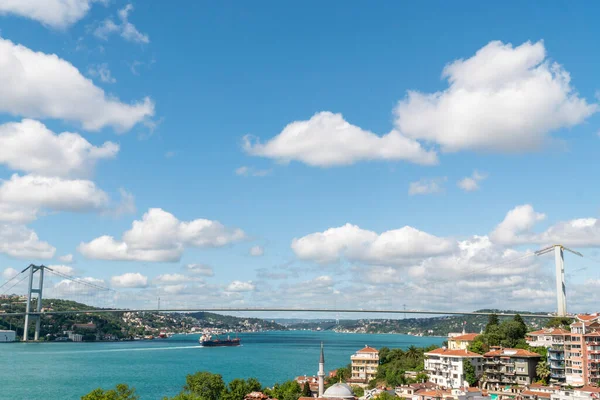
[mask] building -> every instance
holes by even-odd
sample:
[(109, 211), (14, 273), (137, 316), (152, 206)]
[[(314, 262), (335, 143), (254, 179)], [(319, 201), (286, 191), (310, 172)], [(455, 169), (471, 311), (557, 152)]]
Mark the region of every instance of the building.
[(96, 324), (95, 324), (91, 322), (90, 323), (76, 324), (75, 323), (72, 327), (72, 330), (88, 330), (93, 331), (91, 330), (96, 330)]
[(575, 322), (570, 325), (570, 335), (565, 342), (565, 367), (566, 383), (573, 386), (596, 385), (600, 384), (600, 316), (597, 312), (596, 314), (586, 314), (576, 315)]
[(429, 377), (429, 381), (441, 387), (458, 389), (465, 387), (465, 376), (464, 367), (465, 361), (469, 361), (474, 367), (476, 376), (480, 377), (483, 373), (484, 356), (464, 349), (455, 349), (440, 348), (424, 353), (424, 368)]
[(484, 376), (485, 384), (488, 389), (496, 389), (508, 385), (518, 385), (525, 386), (535, 382), (536, 374), (536, 367), (541, 357), (539, 354), (523, 349), (499, 348), (484, 354)]
[[(350, 386), (344, 383), (340, 382), (330, 386), (327, 390), (323, 391), (324, 387), (324, 379), (325, 375), (324, 368), (324, 358), (323, 343), (321, 343), (321, 349), (319, 362), (318, 383), (318, 394), (317, 399), (347, 400), (357, 400)], [(314, 397), (300, 397), (299, 400), (314, 400)]]
[(600, 388), (596, 387), (588, 386), (584, 386), (579, 388), (573, 388), (571, 389), (565, 388), (558, 390), (551, 394), (551, 400), (594, 400), (600, 398)]
[(468, 347), (475, 339), (480, 334), (474, 333), (464, 333), (457, 336), (448, 336), (448, 349), (453, 350), (466, 350)]
[(352, 375), (349, 381), (355, 383), (362, 385), (368, 384), (370, 380), (374, 379), (376, 376), (379, 363), (379, 353), (377, 349), (365, 345), (365, 347), (359, 350), (351, 356), (351, 371)]
[(548, 351), (548, 358), (547, 360), (551, 371), (550, 380), (553, 383), (563, 383), (566, 381), (565, 366), (565, 350), (564, 346), (566, 340), (570, 340), (570, 331), (559, 328), (548, 328), (528, 333), (527, 332), (526, 339), (529, 345), (533, 347), (545, 347)]
[(0, 342), (14, 342), (15, 340), (16, 335), (15, 331), (9, 330), (0, 330)]

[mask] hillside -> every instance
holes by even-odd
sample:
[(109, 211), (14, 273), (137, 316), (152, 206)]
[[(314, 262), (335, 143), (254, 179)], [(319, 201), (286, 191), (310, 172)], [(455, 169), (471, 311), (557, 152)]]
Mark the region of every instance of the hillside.
[[(461, 332), (466, 321), (465, 330), (469, 332), (478, 332), (484, 327), (488, 320), (487, 316), (464, 315), (466, 316), (450, 316), (419, 318), (393, 319), (371, 319), (349, 320), (339, 320), (339, 324), (334, 320), (327, 320), (300, 322), (292, 322), (286, 325), (289, 329), (330, 330), (340, 332), (363, 333), (388, 333), (411, 334), (420, 334), (432, 336), (446, 336), (451, 332)], [(527, 314), (533, 314), (529, 312), (525, 312), (505, 310), (478, 310), (478, 312), (519, 313), (524, 317), (529, 328), (538, 328), (545, 325), (547, 319), (537, 317), (527, 318)]]

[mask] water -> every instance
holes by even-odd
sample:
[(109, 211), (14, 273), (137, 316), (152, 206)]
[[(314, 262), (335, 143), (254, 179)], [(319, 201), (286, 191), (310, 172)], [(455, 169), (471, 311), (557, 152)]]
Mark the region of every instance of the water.
[(293, 331), (241, 334), (242, 347), (201, 348), (198, 344), (198, 335), (182, 335), (163, 340), (109, 343), (13, 343), (0, 345), (0, 399), (28, 399), (63, 400), (77, 399), (97, 387), (111, 388), (118, 383), (126, 383), (135, 387), (143, 400), (155, 400), (178, 393), (184, 384), (186, 374), (202, 371), (209, 371), (222, 374), (227, 383), (230, 379), (256, 377), (264, 385), (270, 385), (302, 375), (315, 375), (318, 369), (319, 343), (323, 340), (325, 348), (326, 371), (347, 365), (350, 361), (350, 355), (367, 344), (374, 347), (406, 348), (412, 345), (420, 347), (436, 344), (440, 345), (445, 338), (417, 337), (403, 335), (345, 334), (330, 332)]

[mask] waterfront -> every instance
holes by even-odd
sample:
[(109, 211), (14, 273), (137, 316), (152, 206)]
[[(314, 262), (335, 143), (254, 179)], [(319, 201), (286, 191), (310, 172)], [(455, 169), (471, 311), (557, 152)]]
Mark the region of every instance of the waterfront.
[(0, 356), (4, 371), (0, 377), (1, 399), (31, 399), (62, 400), (79, 399), (82, 395), (99, 386), (107, 388), (119, 383), (126, 383), (135, 387), (143, 400), (160, 399), (164, 396), (176, 394), (184, 384), (186, 374), (204, 370), (222, 374), (226, 381), (236, 378), (256, 377), (264, 385), (271, 385), (305, 374), (316, 375), (320, 341), (325, 342), (326, 370), (348, 365), (350, 355), (367, 344), (377, 348), (384, 346), (400, 348), (406, 348), (412, 345), (420, 347), (432, 344), (440, 345), (445, 338), (386, 334), (346, 334), (330, 332), (293, 331), (240, 334), (243, 346), (226, 348), (203, 348), (198, 345), (198, 335), (180, 335), (164, 340), (105, 343), (17, 343), (0, 345)]

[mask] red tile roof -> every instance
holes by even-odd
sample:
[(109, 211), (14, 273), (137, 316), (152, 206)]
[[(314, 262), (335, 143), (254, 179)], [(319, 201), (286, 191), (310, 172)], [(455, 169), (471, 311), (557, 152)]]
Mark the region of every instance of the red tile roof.
[(449, 338), (449, 341), (474, 341), (475, 338), (481, 334), (475, 333), (468, 333), (462, 335)]
[(521, 349), (503, 348), (505, 349), (494, 350), (484, 354), (485, 357), (498, 357), (502, 356), (507, 357), (542, 357), (538, 354), (527, 350)]
[(357, 351), (357, 353), (378, 353), (378, 350), (374, 348), (370, 347), (366, 345), (365, 346), (365, 347), (360, 350)]
[(469, 351), (465, 349), (456, 350), (452, 350), (445, 348), (439, 348), (427, 352), (424, 354), (428, 355), (428, 354), (448, 356), (461, 357), (483, 357), (480, 354)]
[(599, 387), (589, 386), (584, 386), (580, 388), (576, 388), (575, 390), (584, 391), (582, 392), (587, 392), (600, 393), (600, 389)]
[(535, 396), (545, 398), (551, 398), (551, 394), (553, 393), (536, 391), (528, 390), (523, 390), (521, 393), (522, 395), (527, 396)]
[(544, 329), (527, 333), (527, 335), (537, 336), (538, 335), (560, 335), (571, 334), (569, 333), (571, 332), (561, 328), (553, 328), (549, 329)]
[(592, 321), (598, 318), (600, 316), (597, 314), (579, 314), (575, 317), (581, 321)]

